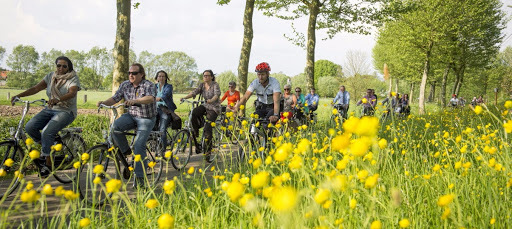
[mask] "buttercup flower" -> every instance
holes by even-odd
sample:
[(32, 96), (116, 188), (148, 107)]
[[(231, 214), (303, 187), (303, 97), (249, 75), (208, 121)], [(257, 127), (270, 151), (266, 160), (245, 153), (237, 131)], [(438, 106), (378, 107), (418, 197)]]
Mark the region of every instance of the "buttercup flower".
[(166, 213), (164, 214), (162, 214), (158, 219), (158, 221), (159, 229), (172, 229), (174, 226), (174, 217)]
[(111, 179), (105, 184), (107, 193), (114, 193), (118, 192), (121, 187), (122, 183), (120, 180), (115, 179)]
[(150, 209), (152, 209), (158, 206), (159, 204), (157, 200), (155, 199), (149, 199), (145, 204), (146, 207)]
[(293, 209), (296, 205), (298, 198), (297, 192), (291, 187), (277, 187), (279, 188), (274, 188), (270, 197), (269, 202), (272, 209), (277, 212), (287, 212)]
[(84, 218), (80, 220), (79, 223), (80, 227), (83, 228), (89, 226), (91, 222), (89, 218)]

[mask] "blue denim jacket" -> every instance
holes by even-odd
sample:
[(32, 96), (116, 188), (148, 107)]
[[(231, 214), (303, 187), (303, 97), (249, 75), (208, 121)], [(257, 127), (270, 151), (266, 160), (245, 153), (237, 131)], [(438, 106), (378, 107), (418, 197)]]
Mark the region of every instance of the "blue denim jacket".
[[(169, 110), (174, 111), (178, 108), (177, 107), (173, 101), (173, 86), (170, 84), (165, 83), (162, 93), (164, 95), (160, 98), (162, 98), (166, 105)], [(157, 82), (156, 87), (159, 88), (159, 84)]]

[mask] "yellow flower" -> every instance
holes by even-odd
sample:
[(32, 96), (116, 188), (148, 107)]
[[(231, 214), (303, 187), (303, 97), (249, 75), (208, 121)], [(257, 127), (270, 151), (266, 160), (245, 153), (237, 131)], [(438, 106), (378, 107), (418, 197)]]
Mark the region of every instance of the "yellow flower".
[(239, 106), (240, 110), (244, 110), (245, 106), (243, 105), (241, 105)]
[(310, 146), (311, 146), (311, 142), (307, 139), (303, 138), (304, 139), (301, 139), (297, 145), (297, 146), (296, 150), (297, 149), (299, 153), (304, 153), (309, 150)]
[(330, 191), (327, 189), (318, 189), (314, 197), (315, 202), (319, 203), (317, 204), (322, 204), (327, 201), (330, 197)]
[(215, 122), (211, 122), (211, 126), (214, 127), (216, 126), (216, 123)]
[(149, 199), (145, 204), (146, 207), (150, 209), (152, 209), (158, 206), (159, 204), (157, 200), (155, 199)]
[(289, 154), (291, 153), (293, 149), (293, 145), (290, 143), (286, 143), (282, 145), (281, 145), (276, 151), (273, 156), (275, 161), (281, 162), (287, 159)]
[(333, 115), (337, 115), (338, 114), (338, 110), (337, 109), (333, 109), (332, 112)]
[(293, 156), (288, 166), (291, 170), (301, 169), (299, 168), (301, 168), (303, 164), (303, 160), (301, 156), (296, 155), (294, 156)]
[(33, 145), (34, 143), (33, 139), (29, 138), (28, 137), (25, 141), (26, 145), (29, 146)]
[(101, 178), (98, 176), (94, 178), (93, 183), (96, 184), (100, 184), (101, 182)]
[(504, 108), (511, 109), (512, 109), (512, 101), (511, 100), (507, 100), (509, 101), (506, 101), (504, 105), (506, 107)]
[(82, 161), (86, 161), (89, 160), (90, 156), (88, 153), (83, 153), (81, 156)]
[(400, 228), (405, 228), (409, 227), (410, 223), (410, 222), (409, 220), (405, 218), (405, 219), (400, 220), (399, 223)]
[(361, 136), (370, 136), (368, 137), (375, 136), (377, 133), (379, 128), (379, 122), (378, 118), (371, 116), (363, 116), (358, 123), (357, 127), (353, 132)]
[(482, 113), (483, 112), (483, 108), (481, 106), (477, 105), (476, 105), (474, 109), (474, 112), (478, 115)]
[(244, 193), (245, 189), (244, 185), (237, 181), (233, 181), (228, 185), (227, 190), (227, 194), (230, 199), (232, 202), (236, 202)]
[(368, 176), (369, 174), (369, 172), (368, 171), (363, 169), (364, 170), (360, 170), (357, 174), (357, 178), (362, 182), (364, 182)]
[(33, 181), (28, 181), (26, 187), (27, 190), (32, 190), (34, 186), (32, 182)]
[(4, 164), (5, 166), (10, 167), (14, 164), (14, 162), (11, 158), (7, 158), (9, 159), (5, 160)]
[(166, 194), (172, 194), (174, 191), (176, 187), (175, 182), (174, 180), (166, 180), (164, 183), (163, 188)]
[(370, 189), (376, 186), (377, 182), (378, 182), (379, 174), (374, 174), (374, 175), (367, 178), (365, 182), (365, 188)]
[(369, 101), (365, 98), (364, 98), (361, 100), (363, 104), (369, 103), (367, 102)]
[(250, 180), (249, 177), (243, 177), (240, 179), (240, 183), (246, 185), (244, 184), (248, 184)]
[(512, 120), (508, 120), (507, 122), (503, 124), (503, 126), (505, 129), (506, 133), (512, 133)]
[(79, 197), (79, 193), (76, 193), (71, 190), (68, 190), (64, 192), (64, 197), (68, 200), (74, 200), (78, 198)]
[(114, 193), (118, 192), (121, 187), (122, 183), (120, 180), (115, 179), (111, 179), (104, 185), (106, 185), (106, 189), (107, 193)]
[(382, 224), (381, 221), (377, 220), (376, 220), (372, 222), (370, 226), (370, 229), (380, 229), (382, 228)]
[(64, 195), (65, 191), (63, 186), (57, 186), (59, 187), (55, 188), (55, 196), (60, 196)]
[(165, 158), (170, 158), (172, 154), (172, 152), (170, 151), (166, 151), (165, 154)]
[(431, 124), (430, 123), (426, 123), (425, 126), (425, 128), (430, 128), (431, 126)]
[(491, 218), (490, 223), (491, 225), (495, 224), (496, 220), (495, 218)]
[(104, 169), (104, 166), (100, 164), (99, 164), (95, 166), (93, 170), (93, 173), (98, 174), (99, 174), (103, 173)]
[(379, 140), (378, 144), (380, 149), (384, 149), (386, 148), (388, 143), (386, 139), (383, 138)]
[(0, 177), (6, 176), (7, 174), (7, 172), (2, 168), (0, 168)]
[(252, 165), (254, 169), (256, 169), (260, 167), (262, 163), (262, 159), (261, 158), (257, 158), (257, 159), (253, 161)]
[(453, 200), (455, 197), (455, 195), (453, 194), (446, 194), (448, 195), (444, 195), (440, 197), (439, 198), (437, 202), (437, 205), (441, 207), (445, 207), (449, 205)]
[(355, 209), (357, 205), (357, 200), (353, 199), (350, 199), (349, 202), (349, 206), (351, 209)]
[(240, 206), (245, 207), (249, 201), (253, 199), (254, 197), (254, 195), (250, 193), (246, 194), (245, 194), (240, 198), (239, 202)]
[(190, 167), (187, 172), (189, 174), (193, 174), (195, 170), (195, 168), (194, 167)]
[(334, 151), (341, 152), (345, 150), (350, 144), (350, 136), (346, 134), (342, 134), (344, 135), (339, 135), (333, 138), (331, 142), (331, 149)]
[(79, 223), (80, 227), (83, 228), (89, 226), (91, 222), (89, 218), (84, 218), (80, 220)]
[(73, 166), (75, 169), (79, 169), (81, 165), (81, 163), (82, 162), (78, 161), (74, 163)]
[(159, 217), (157, 223), (158, 221), (159, 229), (172, 229), (174, 226), (174, 217), (166, 213), (164, 214), (163, 214)]
[(450, 208), (448, 207), (447, 206), (444, 210), (444, 212), (442, 214), (441, 219), (445, 220), (450, 216), (451, 212)]
[(270, 179), (269, 178), (270, 174), (269, 173), (265, 171), (260, 171), (262, 172), (259, 172), (255, 175), (252, 176), (251, 182), (251, 186), (255, 189), (263, 188), (264, 187), (268, 185)]
[(34, 160), (40, 157), (40, 152), (36, 150), (32, 150), (31, 152), (30, 150), (29, 157), (33, 160)]
[(270, 205), (273, 210), (277, 212), (287, 212), (293, 209), (296, 205), (298, 198), (298, 197), (297, 193), (295, 189), (291, 187), (276, 187), (278, 188), (273, 188), (272, 193), (269, 200)]
[(355, 140), (354, 141), (350, 146), (350, 152), (355, 156), (360, 157), (364, 156), (369, 149), (371, 142), (371, 140), (367, 137), (362, 137)]
[(53, 146), (55, 151), (59, 152), (60, 151), (61, 151), (63, 146), (61, 145), (63, 144), (58, 143), (60, 144), (57, 144)]
[(51, 195), (53, 194), (53, 190), (51, 185), (50, 184), (46, 184), (43, 186), (42, 193), (45, 195)]
[(140, 162), (141, 160), (141, 156), (142, 155), (138, 154), (134, 156), (134, 161), (136, 162)]
[(22, 202), (29, 203), (35, 202), (40, 198), (40, 194), (38, 194), (35, 190), (31, 189), (33, 190), (25, 191), (21, 194), (20, 199)]

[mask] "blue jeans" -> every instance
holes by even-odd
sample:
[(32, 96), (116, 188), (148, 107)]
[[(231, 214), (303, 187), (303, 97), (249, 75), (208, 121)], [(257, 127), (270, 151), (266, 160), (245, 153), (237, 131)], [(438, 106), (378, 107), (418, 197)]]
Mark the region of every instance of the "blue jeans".
[[(149, 136), (155, 124), (156, 117), (150, 118), (142, 118), (134, 117), (127, 113), (126, 113), (114, 121), (113, 126), (113, 130), (122, 132), (128, 130), (137, 129), (133, 147), (134, 155), (141, 155), (141, 161), (134, 164), (135, 168), (134, 169), (136, 177), (144, 177), (144, 170), (147, 166), (146, 151), (146, 143)], [(118, 147), (121, 153), (127, 152), (130, 148), (127, 140), (125, 135), (121, 133), (115, 133), (111, 134), (114, 141)], [(144, 168), (143, 168), (141, 163), (142, 162), (144, 163)]]
[(157, 109), (158, 113), (159, 123), (158, 131), (160, 131), (161, 136), (161, 140), (163, 144), (163, 149), (165, 149), (167, 145), (167, 135), (166, 137), (167, 132), (166, 131), (171, 119), (171, 117), (160, 109)]
[(55, 137), (58, 132), (74, 121), (75, 117), (71, 112), (51, 110), (52, 109), (44, 109), (37, 114), (30, 120), (29, 120), (25, 126), (25, 130), (28, 135), (36, 142), (40, 142), (42, 146), (41, 156), (49, 156), (51, 151), (51, 146), (54, 145)]

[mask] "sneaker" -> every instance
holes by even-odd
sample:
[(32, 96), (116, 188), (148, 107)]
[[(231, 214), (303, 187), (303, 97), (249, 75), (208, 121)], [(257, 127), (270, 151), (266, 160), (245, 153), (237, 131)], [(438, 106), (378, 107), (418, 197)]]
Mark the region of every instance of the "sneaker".
[(46, 178), (50, 175), (51, 171), (50, 170), (46, 165), (42, 165), (40, 170), (39, 175), (42, 178)]

